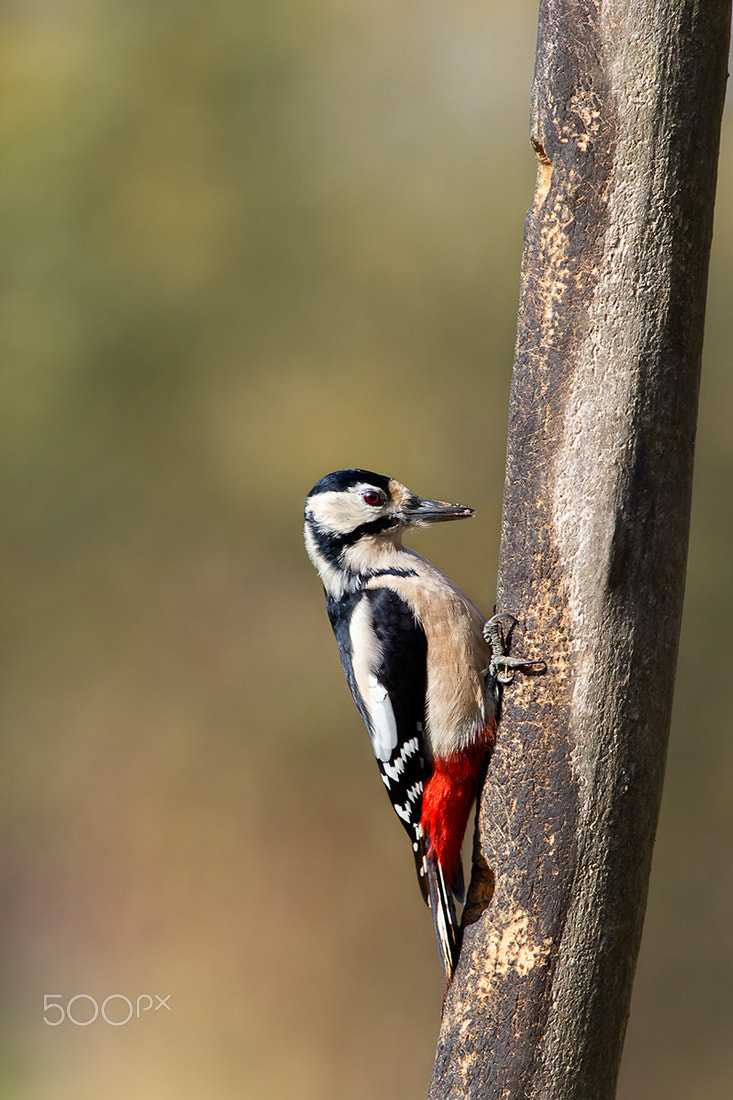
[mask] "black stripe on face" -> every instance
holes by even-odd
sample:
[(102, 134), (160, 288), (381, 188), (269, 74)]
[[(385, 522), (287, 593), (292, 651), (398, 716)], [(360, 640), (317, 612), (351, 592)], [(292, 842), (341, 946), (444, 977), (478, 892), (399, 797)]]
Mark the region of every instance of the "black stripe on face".
[(340, 533), (325, 530), (311, 517), (307, 517), (309, 529), (316, 543), (319, 552), (326, 561), (335, 566), (341, 566), (341, 558), (343, 550), (359, 541), (362, 537), (379, 534), (391, 528), (398, 526), (399, 522), (395, 516), (385, 516), (361, 525), (348, 532)]
[(338, 541), (342, 549), (352, 545), (359, 541), (362, 537), (376, 535), (399, 525), (399, 519), (394, 515), (387, 515), (360, 525), (349, 532), (341, 534), (335, 536), (335, 541)]

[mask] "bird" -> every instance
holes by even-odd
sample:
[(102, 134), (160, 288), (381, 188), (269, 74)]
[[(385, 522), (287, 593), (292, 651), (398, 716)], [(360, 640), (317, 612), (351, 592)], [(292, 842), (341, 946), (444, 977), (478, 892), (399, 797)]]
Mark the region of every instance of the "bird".
[(398, 480), (362, 469), (350, 468), (327, 474), (308, 492), (303, 513), (306, 550), (323, 584), (328, 614), (350, 691), (368, 731), (377, 764), (394, 809), (410, 838), (423, 899), (430, 906), (447, 992), (461, 947), (458, 908), (465, 899), (461, 847), (472, 806), (496, 739), (498, 684), (519, 661), (510, 657), (496, 665), (502, 649), (482, 612), (457, 584), (423, 556), (403, 545), (403, 536), (412, 529), (474, 516), (473, 508), (414, 495)]

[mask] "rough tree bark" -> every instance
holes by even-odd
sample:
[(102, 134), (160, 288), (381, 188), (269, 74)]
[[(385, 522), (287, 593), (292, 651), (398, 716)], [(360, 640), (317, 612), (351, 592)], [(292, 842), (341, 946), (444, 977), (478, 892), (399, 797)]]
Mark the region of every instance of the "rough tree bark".
[(730, 0), (542, 0), (532, 107), (532, 139), (539, 161), (537, 190), (526, 224), (501, 545), (498, 609), (519, 614), (513, 650), (548, 661), (545, 677), (518, 677), (505, 692), (498, 744), (483, 791), (462, 955), (446, 1002), (430, 1098), (528, 1098), (604, 1100), (613, 1097), (643, 919), (668, 735), (685, 575), (698, 384), (730, 18)]

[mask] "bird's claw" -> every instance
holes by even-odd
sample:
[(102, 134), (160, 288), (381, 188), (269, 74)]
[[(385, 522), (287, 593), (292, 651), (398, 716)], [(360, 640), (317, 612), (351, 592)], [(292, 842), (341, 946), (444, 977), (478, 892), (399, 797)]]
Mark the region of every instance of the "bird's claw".
[(520, 657), (511, 657), (506, 652), (512, 630), (517, 620), (513, 615), (505, 613), (495, 615), (484, 624), (483, 634), (491, 649), (491, 659), (489, 665), (489, 673), (496, 682), (503, 685), (512, 683), (516, 671), (521, 670), (528, 674), (540, 674), (547, 670), (546, 662), (542, 660), (527, 660)]

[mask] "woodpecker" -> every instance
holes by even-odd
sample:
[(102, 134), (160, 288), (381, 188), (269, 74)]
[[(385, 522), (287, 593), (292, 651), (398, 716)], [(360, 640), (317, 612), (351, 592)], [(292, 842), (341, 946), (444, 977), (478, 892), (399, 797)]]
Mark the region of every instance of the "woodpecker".
[(459, 921), (455, 904), (465, 900), (461, 845), (483, 772), (496, 742), (497, 681), (506, 680), (506, 669), (521, 663), (506, 657), (497, 677), (496, 654), (502, 652), (477, 605), (447, 576), (418, 553), (402, 545), (403, 534), (412, 528), (474, 516), (473, 508), (415, 496), (400, 481), (360, 469), (346, 469), (326, 475), (310, 490), (305, 502), (305, 539), (307, 551), (323, 583), (329, 616), (350, 690), (368, 731), (381, 776), (395, 810), (410, 838), (424, 900), (430, 905), (447, 988), (453, 972), (459, 946)]

